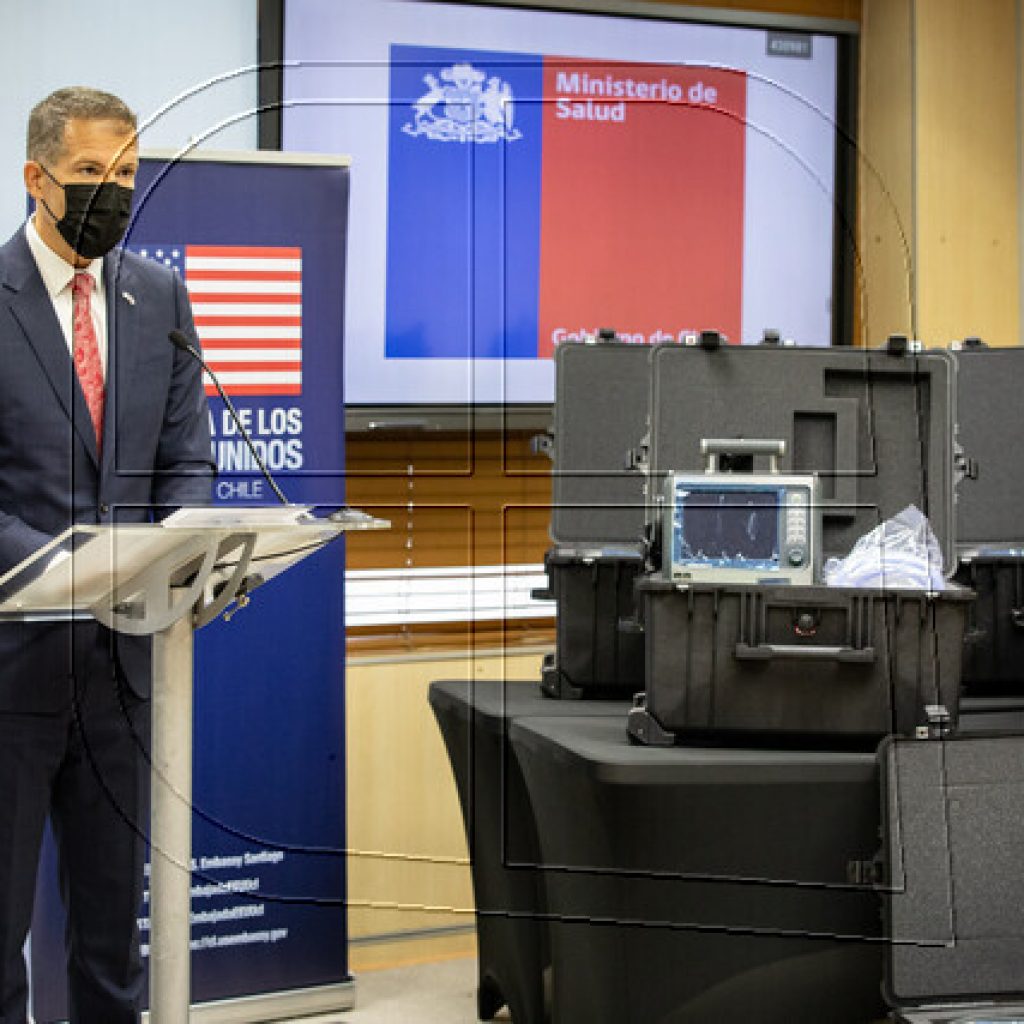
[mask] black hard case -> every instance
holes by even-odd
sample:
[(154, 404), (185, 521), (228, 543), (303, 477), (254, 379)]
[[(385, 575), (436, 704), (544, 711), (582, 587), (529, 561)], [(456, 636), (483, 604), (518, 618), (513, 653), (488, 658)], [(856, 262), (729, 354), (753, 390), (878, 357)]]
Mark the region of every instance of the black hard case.
[[(932, 595), (920, 591), (847, 589), (822, 586), (678, 585), (655, 575), (637, 581), (638, 599), (645, 632), (646, 692), (630, 715), (630, 736), (643, 744), (670, 744), (680, 736), (721, 733), (806, 741), (813, 735), (871, 745), (888, 732), (908, 732), (926, 721), (925, 706), (940, 703), (956, 721), (964, 621), (972, 594), (959, 588)], [(774, 348), (732, 348), (715, 351), (664, 346), (652, 352), (651, 487), (668, 471), (700, 469), (699, 442), (706, 437), (782, 439), (787, 443), (781, 472), (818, 472), (822, 486), (824, 555), (845, 555), (860, 536), (912, 503), (927, 515), (943, 547), (946, 573), (955, 565), (953, 527), (955, 362), (947, 352), (896, 355), (858, 350)]]
[(550, 697), (628, 698), (644, 687), (644, 637), (636, 625), (635, 583), (644, 570), (645, 561), (643, 552), (639, 545), (589, 549), (561, 547), (550, 549), (544, 557), (549, 589), (545, 594), (556, 602), (556, 651), (545, 658), (541, 679), (541, 689)]
[(555, 543), (544, 558), (549, 587), (542, 595), (556, 601), (556, 650), (545, 660), (540, 688), (549, 696), (623, 699), (644, 688), (643, 637), (635, 627), (634, 582), (645, 569), (643, 475), (626, 464), (646, 432), (650, 387), (649, 348), (610, 341), (591, 343), (564, 343), (555, 351), (556, 397), (554, 412), (554, 452), (551, 536)]
[(923, 739), (888, 738), (880, 745), (878, 756), (882, 789), (884, 925), (887, 941), (883, 991), (887, 1002), (907, 1021), (977, 1021), (1024, 1019), (1024, 873), (1021, 869), (1021, 851), (1024, 847), (1024, 734)]
[(963, 692), (972, 696), (1024, 696), (1024, 555), (975, 551), (962, 557), (954, 580), (977, 593), (977, 598), (968, 615), (962, 667)]
[(976, 478), (965, 480), (957, 493), (957, 544), (960, 562), (955, 579), (977, 593), (977, 599), (969, 614), (962, 675), (964, 692), (973, 696), (1024, 696), (1024, 469), (1018, 443), (1024, 432), (1024, 403), (1021, 398), (1024, 381), (1024, 347), (965, 349), (957, 354), (959, 441), (976, 466)]

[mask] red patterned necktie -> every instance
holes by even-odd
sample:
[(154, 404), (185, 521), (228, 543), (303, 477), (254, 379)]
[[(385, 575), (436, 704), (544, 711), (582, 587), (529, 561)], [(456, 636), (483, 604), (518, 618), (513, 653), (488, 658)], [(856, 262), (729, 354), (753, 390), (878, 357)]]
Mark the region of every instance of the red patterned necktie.
[(90, 296), (95, 284), (93, 277), (88, 272), (76, 272), (72, 283), (73, 311), (73, 355), (76, 371), (85, 397), (96, 435), (97, 451), (101, 451), (105, 395), (105, 382), (97, 337), (91, 314)]

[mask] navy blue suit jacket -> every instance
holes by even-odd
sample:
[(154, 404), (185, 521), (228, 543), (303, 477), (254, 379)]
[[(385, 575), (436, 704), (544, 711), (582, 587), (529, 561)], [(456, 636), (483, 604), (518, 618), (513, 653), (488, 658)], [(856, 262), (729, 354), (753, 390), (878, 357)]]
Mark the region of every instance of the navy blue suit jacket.
[[(194, 334), (187, 294), (177, 275), (154, 262), (116, 249), (104, 259), (104, 282), (107, 307), (107, 389), (102, 455), (98, 458), (96, 438), (65, 339), (22, 229), (0, 249), (0, 575), (72, 524), (147, 522), (162, 508), (210, 502), (213, 473), (209, 414), (198, 363), (167, 341), (173, 327)], [(0, 624), (0, 710), (49, 711), (67, 706), (70, 691), (72, 634), (76, 645), (95, 644), (97, 626), (39, 626)], [(112, 649), (132, 689), (142, 697), (150, 693), (149, 639), (122, 636), (111, 639)]]

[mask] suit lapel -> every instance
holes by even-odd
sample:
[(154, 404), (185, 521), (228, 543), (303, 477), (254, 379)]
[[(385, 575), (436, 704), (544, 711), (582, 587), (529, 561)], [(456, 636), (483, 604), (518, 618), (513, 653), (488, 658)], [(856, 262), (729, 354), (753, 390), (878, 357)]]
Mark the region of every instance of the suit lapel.
[(110, 440), (109, 444), (104, 443), (102, 471), (116, 467), (117, 438), (131, 427), (126, 422), (119, 396), (124, 390), (124, 382), (133, 379), (135, 365), (139, 357), (138, 345), (133, 343), (138, 335), (138, 314), (134, 275), (118, 250), (104, 260), (104, 281), (107, 310), (107, 383), (104, 422), (104, 437)]
[(98, 464), (96, 440), (87, 405), (71, 360), (69, 349), (47, 292), (23, 234), (19, 234), (12, 245), (5, 247), (10, 261), (3, 285), (6, 290), (14, 293), (10, 300), (10, 309), (47, 377), (62, 410), (71, 420), (76, 432), (94, 461)]

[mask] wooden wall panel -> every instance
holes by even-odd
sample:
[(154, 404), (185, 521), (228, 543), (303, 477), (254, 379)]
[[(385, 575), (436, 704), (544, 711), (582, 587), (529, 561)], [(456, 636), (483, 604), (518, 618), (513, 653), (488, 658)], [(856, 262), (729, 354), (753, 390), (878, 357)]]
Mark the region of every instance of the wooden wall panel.
[[(443, 433), (400, 436), (354, 435), (348, 439), (347, 501), (354, 507), (391, 520), (392, 530), (353, 536), (347, 541), (347, 567), (354, 570), (519, 565), (539, 564), (550, 544), (551, 460), (531, 451), (530, 434), (500, 434), (496, 432), (469, 437)], [(457, 623), (367, 627), (348, 630), (347, 645), (350, 654), (470, 648), (488, 643), (531, 644), (551, 641), (552, 620), (540, 616), (508, 623)]]
[(914, 283), (911, 275), (914, 242), (913, 169), (913, 68), (911, 53), (912, 0), (869, 1), (865, 6), (861, 27), (861, 63), (859, 101), (858, 213), (860, 254), (863, 265), (859, 343), (876, 348), (889, 334), (915, 334), (911, 308)]
[(1021, 293), (1020, 180), (1021, 125), (1020, 96), (1020, 0), (864, 0), (861, 47), (861, 135), (864, 155), (878, 167), (905, 224), (913, 258), (914, 325), (908, 322), (901, 246), (877, 184), (862, 174), (859, 184), (861, 241), (867, 265), (868, 344), (878, 344), (889, 332), (914, 333), (927, 345), (942, 346), (968, 335), (979, 335), (993, 345), (1019, 345)]
[(427, 700), (428, 685), (434, 679), (540, 679), (540, 654), (496, 655), (351, 664), (347, 672), (348, 770), (347, 805), (349, 864), (349, 926), (352, 937), (363, 939), (428, 929), (473, 925), (473, 903), (462, 817), (448, 756)]
[(917, 243), (922, 340), (938, 346), (973, 333), (996, 345), (1019, 345), (1019, 148), (1017, 0), (985, 0), (971, 4), (962, 0), (917, 0), (915, 20), (917, 192)]
[(392, 530), (363, 536), (349, 546), (348, 567), (354, 569), (390, 567), (420, 568), (451, 565), (491, 565), (540, 563), (549, 544), (548, 529), (551, 495), (550, 462), (546, 456), (531, 453), (529, 434), (502, 436), (496, 433), (472, 438), (439, 434), (401, 438), (349, 437), (347, 499), (351, 505), (392, 520)]

